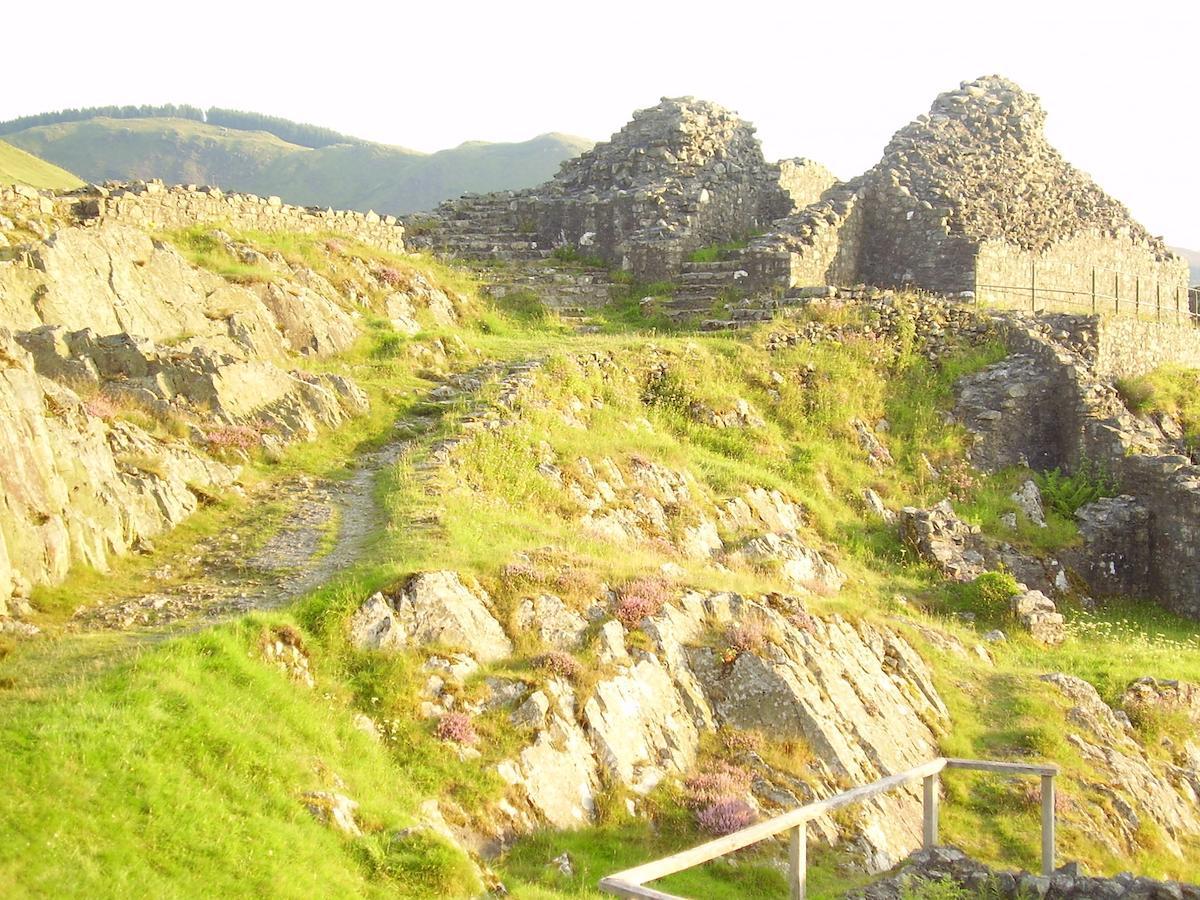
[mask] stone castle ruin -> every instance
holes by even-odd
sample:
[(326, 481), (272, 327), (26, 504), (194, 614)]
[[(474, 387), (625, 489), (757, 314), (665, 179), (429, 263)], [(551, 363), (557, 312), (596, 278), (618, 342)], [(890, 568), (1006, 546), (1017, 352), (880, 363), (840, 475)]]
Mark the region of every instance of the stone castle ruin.
[[(1038, 98), (1002, 77), (988, 75), (937, 97), (929, 111), (895, 133), (878, 165), (850, 181), (838, 182), (824, 167), (804, 159), (766, 163), (752, 126), (720, 106), (690, 98), (668, 99), (638, 114), (609, 141), (568, 162), (551, 182), (523, 192), (464, 197), (444, 204), (414, 229), (410, 244), (471, 256), (538, 259), (565, 244), (631, 271), (641, 281), (672, 279), (704, 287), (699, 300), (710, 302), (722, 288), (737, 287), (774, 295), (830, 285), (866, 284), (972, 296), (1026, 309), (1066, 303), (1091, 311), (1188, 312), (1187, 264), (1132, 218), (1128, 210), (1060, 156), (1044, 137), (1045, 113)], [(698, 248), (748, 239), (750, 246), (717, 264), (692, 264), (687, 257)]]
[(1129, 211), (1061, 157), (1044, 136), (1045, 113), (1037, 97), (1005, 79), (991, 75), (938, 96), (931, 109), (895, 134), (876, 167), (834, 190), (829, 201), (782, 220), (751, 246), (752, 269), (760, 284), (781, 283), (789, 287), (855, 281), (890, 287), (910, 286), (940, 293), (971, 292), (983, 298), (1017, 305), (1036, 296), (1034, 292), (1090, 306), (1095, 289), (1098, 312), (1123, 298), (1129, 303), (1186, 303), (1188, 273), (1185, 263), (1131, 217)]
[(688, 254), (701, 247), (742, 239), (767, 227), (769, 223), (817, 200), (837, 179), (825, 168), (804, 158), (767, 163), (751, 125), (718, 104), (686, 97), (662, 100), (657, 106), (635, 112), (632, 121), (606, 141), (565, 164), (559, 174), (545, 184), (525, 191), (466, 197), (440, 205), (432, 220), (411, 229), (410, 244), (457, 252), (464, 256), (495, 255), (534, 258), (546, 256), (553, 247), (567, 245), (633, 271), (648, 281), (678, 275)]

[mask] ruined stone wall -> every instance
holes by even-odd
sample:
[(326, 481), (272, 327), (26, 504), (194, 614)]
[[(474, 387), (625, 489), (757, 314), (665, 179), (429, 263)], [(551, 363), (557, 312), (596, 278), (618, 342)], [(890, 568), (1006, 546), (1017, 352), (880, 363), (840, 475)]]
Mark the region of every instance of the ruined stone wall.
[(1083, 348), (1097, 376), (1107, 381), (1144, 375), (1166, 364), (1200, 369), (1200, 328), (1185, 319), (1179, 323), (1172, 321), (1155, 322), (1126, 316), (1094, 315), (1043, 314), (1043, 319), (1051, 323), (1054, 329), (1072, 343)]
[(1132, 333), (1120, 331), (1126, 320), (1115, 321), (1119, 330), (1108, 336), (1099, 320), (1072, 321), (1063, 315), (1040, 318), (1008, 318), (1005, 332), (1010, 358), (963, 381), (955, 414), (978, 437), (971, 460), (986, 469), (1025, 464), (1040, 470), (1098, 464), (1116, 478), (1121, 493), (1133, 497), (1140, 514), (1105, 537), (1105, 551), (1113, 563), (1109, 572), (1083, 572), (1096, 594), (1129, 593), (1154, 598), (1181, 615), (1200, 620), (1200, 468), (1174, 452), (1126, 410), (1113, 388), (1098, 376), (1091, 362), (1102, 357), (1105, 344), (1117, 345)]
[(858, 192), (848, 189), (840, 192), (831, 190), (826, 199), (807, 208), (804, 212), (779, 223), (773, 232), (753, 241), (745, 254), (745, 267), (753, 287), (760, 290), (801, 288), (822, 285), (846, 285), (858, 283), (865, 228), (865, 216)]
[[(164, 186), (161, 182), (150, 181), (108, 186), (55, 195), (43, 191), (37, 201), (43, 209), (50, 207), (64, 217), (71, 216), (84, 220), (114, 221), (146, 229), (177, 229), (198, 225), (223, 226), (239, 231), (285, 232), (305, 234), (338, 234), (390, 252), (404, 253), (404, 228), (393, 216), (297, 207), (282, 203), (278, 197), (265, 198), (246, 194), (226, 193), (211, 187)], [(29, 198), (0, 193), (0, 203), (30, 203)]]
[(914, 286), (925, 290), (943, 293), (957, 293), (973, 289), (976, 247), (969, 239), (950, 231), (950, 211), (945, 206), (933, 206), (900, 190), (898, 185), (872, 184), (864, 190), (865, 217), (864, 225), (865, 237), (860, 258), (859, 278), (868, 283), (889, 287)]
[[(861, 224), (851, 221), (849, 241), (857, 244), (857, 268), (848, 279), (885, 287), (914, 287), (947, 295), (970, 291), (1007, 306), (1029, 309), (1035, 268), (1039, 308), (1064, 307), (1065, 291), (1080, 291), (1090, 310), (1091, 269), (1098, 269), (1100, 293), (1121, 294), (1121, 314), (1131, 312), (1140, 283), (1142, 312), (1187, 308), (1187, 266), (1086, 175), (1070, 165), (1044, 137), (1045, 113), (1038, 98), (1004, 78), (989, 75), (938, 96), (928, 111), (894, 134), (879, 163), (851, 183), (859, 185)], [(786, 237), (780, 243), (799, 258), (789, 263), (790, 277), (811, 278), (814, 271), (812, 246), (790, 245)], [(785, 235), (817, 228), (812, 210), (805, 210), (774, 226)], [(784, 267), (778, 259), (768, 267), (777, 275)], [(831, 216), (826, 224), (840, 226)]]
[(415, 244), (469, 257), (536, 258), (559, 246), (573, 246), (612, 265), (630, 269), (641, 280), (661, 280), (677, 276), (688, 253), (701, 247), (741, 240), (764, 229), (773, 221), (817, 200), (836, 182), (834, 176), (822, 166), (803, 158), (767, 163), (752, 125), (731, 111), (711, 102), (684, 97), (666, 98), (653, 107), (637, 111), (620, 131), (565, 165), (554, 179), (535, 188), (505, 195), (470, 196), (444, 204), (414, 227)]
[(985, 240), (979, 246), (974, 290), (979, 299), (1015, 308), (1029, 308), (1035, 301), (1038, 309), (1092, 311), (1092, 290), (1096, 291), (1095, 312), (1167, 319), (1185, 318), (1188, 310), (1188, 270), (1185, 262), (1179, 257), (1163, 258), (1152, 245), (1130, 238), (1123, 240), (1093, 230), (1063, 239), (1040, 250), (1025, 249), (1004, 240)]
[(770, 219), (778, 218), (792, 214), (820, 201), (825, 193), (837, 185), (837, 178), (826, 168), (817, 162), (803, 158), (784, 159), (773, 167), (778, 169), (777, 181), (782, 193), (781, 204), (778, 208), (770, 210)]

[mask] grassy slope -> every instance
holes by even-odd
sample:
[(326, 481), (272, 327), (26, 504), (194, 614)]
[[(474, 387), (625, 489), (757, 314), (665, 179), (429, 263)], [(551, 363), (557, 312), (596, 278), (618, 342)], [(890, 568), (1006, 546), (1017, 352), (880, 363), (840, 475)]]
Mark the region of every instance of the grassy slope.
[(0, 141), (0, 184), (22, 184), (37, 188), (69, 189), (82, 186), (83, 182), (71, 173), (3, 141)]
[(429, 155), (399, 147), (369, 143), (333, 146), (315, 150), (291, 144), (269, 134), (222, 128), (191, 120), (163, 118), (133, 119), (97, 119), (37, 127), (5, 136), (13, 144), (94, 180), (158, 177), (169, 183), (215, 184), (227, 189), (278, 195), (293, 203), (401, 214), (431, 207), (440, 201), (468, 191), (485, 191), (532, 186), (554, 175), (561, 161), (576, 155), (591, 144), (579, 138), (557, 134), (543, 135), (526, 142), (506, 144), (471, 143)]
[[(455, 335), (466, 343), (462, 368), (482, 359), (549, 358), (538, 388), (551, 404), (527, 410), (509, 436), (482, 434), (463, 445), (458, 478), (428, 485), (418, 474), (425, 452), (465, 409), (452, 406), (442, 424), (417, 398), (431, 386), (404, 351), (438, 333), (398, 342), (381, 325), (342, 362), (373, 396), (376, 413), (277, 463), (284, 471), (333, 469), (361, 443), (381, 440), (393, 416), (429, 416), (429, 428), (378, 487), (392, 525), (376, 537), (366, 558), (292, 609), (170, 642), (95, 678), (84, 677), (90, 648), (70, 636), (16, 652), (0, 666), (0, 794), (17, 800), (0, 806), (0, 882), (21, 893), (116, 896), (132, 884), (164, 897), (234, 893), (455, 896), (471, 888), (460, 857), (440, 844), (390, 840), (429, 795), (478, 813), (502, 795), (502, 786), (478, 764), (459, 764), (416, 713), (420, 655), (356, 654), (344, 647), (343, 622), (365, 595), (418, 568), (457, 568), (482, 578), (503, 609), (521, 588), (506, 587), (502, 569), (515, 550), (554, 544), (567, 555), (546, 563), (547, 579), (576, 574), (551, 588), (566, 596), (654, 569), (671, 557), (653, 548), (616, 547), (580, 536), (569, 502), (531, 472), (537, 441), (549, 440), (561, 458), (640, 455), (692, 471), (705, 489), (726, 497), (747, 484), (777, 486), (803, 501), (812, 521), (811, 540), (830, 550), (852, 578), (842, 596), (811, 601), (812, 610), (897, 622), (896, 611), (974, 642), (979, 638), (954, 615), (967, 608), (981, 616), (979, 630), (1006, 622), (906, 558), (891, 529), (863, 518), (856, 498), (863, 485), (873, 485), (893, 505), (939, 498), (944, 486), (926, 481), (921, 454), (943, 464), (961, 454), (962, 439), (940, 417), (954, 376), (996, 358), (994, 346), (962, 355), (939, 371), (914, 358), (877, 359), (870, 345), (802, 347), (767, 355), (756, 336), (655, 335), (653, 344), (686, 381), (648, 403), (637, 380), (604, 382), (574, 364), (573, 350), (615, 352), (623, 370), (635, 375), (646, 362), (647, 340), (620, 306), (601, 317), (608, 335), (568, 336), (551, 317), (515, 299), (510, 310), (492, 310)], [(913, 641), (932, 659), (955, 724), (942, 749), (957, 756), (1055, 759), (1064, 765), (1063, 794), (1078, 797), (1081, 760), (1062, 738), (1064, 703), (1038, 676), (1051, 669), (1080, 674), (1114, 703), (1127, 681), (1144, 674), (1200, 680), (1195, 627), (1142, 604), (1117, 604), (1093, 614), (1069, 609), (1072, 637), (1052, 657), (1019, 635), (994, 650), (996, 666), (938, 653), (909, 625)], [(699, 841), (701, 835), (670, 793), (652, 799), (658, 814), (653, 831), (622, 816), (619, 795), (601, 824), (572, 835), (532, 835), (499, 861), (499, 874), (516, 897), (595, 897), (598, 876)], [(943, 835), (986, 859), (1032, 866), (1037, 804), (1003, 782), (950, 778)], [(713, 898), (764, 895), (782, 886), (778, 873), (751, 856), (736, 866), (711, 866), (662, 887)], [(1200, 871), (1162, 853), (1150, 832), (1136, 860), (1110, 858), (1067, 808), (1060, 832), (1065, 852), (1101, 869), (1139, 868), (1197, 878)], [(298, 688), (257, 658), (257, 641), (272, 621), (298, 625), (307, 636), (319, 684), (314, 692)], [(312, 822), (297, 800), (299, 792), (330, 787), (335, 772), (362, 805), (368, 836), (344, 840)], [(684, 412), (693, 398), (717, 406), (744, 396), (769, 417), (766, 429), (723, 431), (695, 424)], [(896, 468), (878, 473), (865, 463), (846, 420), (889, 417)], [(812, 896), (834, 896), (856, 880), (831, 853), (815, 853)], [(499, 713), (480, 720), (486, 762), (510, 751), (519, 738)], [(688, 580), (705, 587), (764, 588), (762, 572), (694, 570)], [(605, 406), (587, 411), (587, 430), (564, 427), (558, 410), (572, 397), (603, 396)], [(365, 740), (349, 726), (355, 709), (369, 712), (389, 733), (382, 746)], [(123, 562), (107, 585), (145, 576), (156, 558)], [(259, 237), (316, 265), (312, 242)], [(60, 588), (62, 596), (94, 601), (106, 587), (85, 581)], [(190, 235), (175, 236), (198, 262), (221, 267)], [(565, 849), (572, 854), (577, 874), (563, 877), (547, 864)], [(1001, 499), (979, 500), (989, 483), (963, 493), (995, 519)], [(773, 368), (789, 377), (777, 403), (763, 374)], [(499, 670), (531, 679), (540, 677), (519, 660)], [(819, 376), (804, 389), (791, 377), (811, 364)], [(437, 504), (437, 525), (413, 527)], [(625, 427), (644, 416), (652, 430)]]

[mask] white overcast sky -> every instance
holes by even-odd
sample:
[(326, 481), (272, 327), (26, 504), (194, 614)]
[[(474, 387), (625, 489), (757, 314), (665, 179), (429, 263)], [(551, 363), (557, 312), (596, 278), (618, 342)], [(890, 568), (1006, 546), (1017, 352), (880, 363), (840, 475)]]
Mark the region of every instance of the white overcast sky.
[(514, 141), (552, 130), (604, 140), (627, 120), (630, 112), (667, 96), (690, 94), (728, 105), (756, 124), (768, 157), (808, 156), (848, 178), (875, 162), (892, 133), (928, 107), (935, 94), (982, 74), (1002, 73), (1041, 96), (1049, 114), (1048, 135), (1063, 153), (1171, 243), (1200, 249), (1200, 2), (972, 0), (875, 4), (857, 0), (661, 3), (648, 0), (461, 2), (271, 2), (212, 0), (196, 3), (70, 0), (65, 2), (5, 4), (0, 23), (7, 77), (0, 95), (0, 119), (72, 106), (174, 102), (235, 107), (323, 125), (357, 136), (431, 151), (469, 140)]

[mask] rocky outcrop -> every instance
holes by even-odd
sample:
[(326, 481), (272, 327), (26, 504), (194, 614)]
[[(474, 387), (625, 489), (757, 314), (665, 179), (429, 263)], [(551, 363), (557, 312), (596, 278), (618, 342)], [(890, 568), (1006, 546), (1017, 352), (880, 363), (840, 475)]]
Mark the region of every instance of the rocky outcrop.
[[(1181, 713), (1190, 723), (1200, 726), (1200, 686), (1176, 680), (1158, 679), (1147, 676), (1137, 680), (1128, 687), (1120, 702), (1125, 711), (1146, 710), (1163, 713)], [(1200, 742), (1200, 733), (1196, 739)]]
[[(915, 852), (896, 873), (881, 881), (846, 895), (857, 900), (895, 900), (921, 894), (926, 890), (944, 892), (956, 885), (970, 896), (985, 896), (1008, 900), (1037, 897), (1047, 900), (1092, 900), (1096, 898), (1151, 900), (1200, 900), (1200, 886), (1136, 876), (1126, 873), (1110, 878), (1086, 876), (1075, 862), (1062, 866), (1049, 878), (1024, 872), (996, 871), (967, 857), (962, 851), (951, 847), (939, 847)], [(939, 884), (943, 886), (922, 888)]]
[[(1200, 831), (1200, 807), (1196, 806), (1200, 785), (1200, 749), (1193, 744), (1179, 748), (1175, 763), (1166, 763), (1149, 755), (1136, 739), (1128, 715), (1105, 704), (1091, 684), (1075, 676), (1055, 672), (1042, 678), (1055, 686), (1072, 705), (1067, 713), (1068, 741), (1077, 748), (1085, 763), (1078, 787), (1098, 803), (1083, 808), (1086, 815), (1100, 816), (1090, 833), (1108, 844), (1113, 856), (1120, 858), (1135, 849), (1143, 817), (1156, 825), (1166, 849), (1181, 856), (1180, 840), (1192, 840)], [(1134, 698), (1153, 688), (1140, 682), (1132, 687)]]
[(189, 423), (197, 443), (204, 444), (212, 428), (227, 425), (253, 426), (257, 442), (276, 450), (295, 439), (315, 439), (320, 428), (334, 427), (368, 409), (367, 396), (347, 377), (330, 373), (288, 372), (270, 361), (238, 358), (197, 345), (188, 350), (164, 347), (123, 333), (102, 337), (89, 330), (69, 332), (60, 326), (45, 326), (15, 337), (33, 355), (38, 374), (99, 393), (99, 404), (132, 406), (162, 420), (180, 419)]
[(33, 359), (5, 329), (0, 329), (0, 456), (6, 461), (0, 470), (0, 612), (22, 611), (32, 585), (61, 582), (72, 564), (83, 563), (104, 572), (115, 557), (177, 525), (198, 507), (201, 495), (216, 492), (233, 482), (238, 470), (205, 457), (184, 440), (155, 438), (130, 422), (104, 419), (92, 414), (77, 393), (37, 374)]
[(509, 655), (513, 650), (511, 642), (489, 609), (490, 598), (482, 589), (467, 587), (453, 571), (416, 574), (392, 594), (377, 593), (367, 600), (350, 621), (350, 642), (361, 649), (390, 649), (433, 644), (465, 650), (480, 661), (493, 661)]
[[(513, 722), (531, 731), (527, 745), (498, 768), (512, 789), (507, 814), (521, 831), (543, 822), (571, 828), (591, 821), (602, 784), (619, 783), (638, 798), (667, 779), (686, 777), (701, 758), (701, 736), (723, 725), (805, 745), (813, 758), (805, 777), (773, 769), (752, 749), (740, 762), (755, 771), (754, 802), (764, 809), (778, 809), (834, 793), (848, 783), (866, 783), (936, 756), (937, 734), (948, 724), (948, 713), (933, 685), (932, 673), (911, 646), (895, 632), (868, 625), (808, 616), (797, 598), (775, 596), (753, 600), (734, 594), (685, 593), (641, 622), (652, 650), (630, 648), (619, 623), (610, 619), (596, 635), (607, 666), (583, 698), (566, 678), (552, 677), (540, 689), (505, 679), (492, 679), (492, 698), (478, 708), (508, 708)], [(430, 643), (457, 645), (482, 660), (503, 656), (505, 642), (484, 637), (499, 634), (499, 624), (486, 609), (486, 594), (466, 588), (451, 572), (414, 577), (392, 600), (376, 594), (362, 606), (350, 623), (351, 640), (358, 646), (382, 648)], [(847, 834), (831, 820), (821, 820), (818, 832), (827, 842), (851, 841), (861, 864), (872, 869), (887, 868), (916, 844), (919, 832), (919, 805), (898, 795), (868, 803), (859, 827)], [(712, 629), (752, 627), (768, 635), (758, 651), (743, 650), (728, 660), (707, 644)], [(440, 692), (443, 678), (466, 678), (475, 666), (466, 656), (438, 667), (433, 687)], [(427, 714), (440, 715), (455, 702), (453, 693), (443, 693)], [(409, 624), (418, 613), (422, 624)]]
[(19, 331), (57, 324), (71, 330), (89, 329), (101, 336), (122, 333), (188, 348), (197, 345), (241, 358), (279, 361), (289, 352), (330, 353), (346, 349), (358, 335), (353, 319), (332, 297), (283, 279), (255, 290), (190, 265), (175, 249), (139, 230), (121, 224), (96, 227), (63, 227), (29, 251), (26, 261), (0, 265), (0, 324)]

